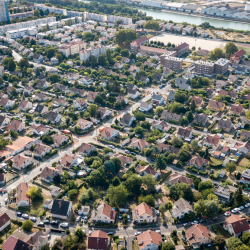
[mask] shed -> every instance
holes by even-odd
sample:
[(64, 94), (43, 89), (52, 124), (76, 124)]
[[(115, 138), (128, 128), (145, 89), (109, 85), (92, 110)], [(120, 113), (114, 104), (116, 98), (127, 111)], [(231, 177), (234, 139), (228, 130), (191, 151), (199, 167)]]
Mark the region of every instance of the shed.
[(45, 207), (43, 208), (50, 209), (51, 209), (53, 204), (53, 200), (49, 199), (46, 199), (44, 202), (43, 206)]
[(219, 174), (219, 178), (224, 178), (224, 177), (226, 173), (226, 171), (225, 170), (221, 170)]
[(89, 214), (90, 210), (90, 206), (81, 206), (78, 210), (78, 214), (81, 215), (87, 216)]

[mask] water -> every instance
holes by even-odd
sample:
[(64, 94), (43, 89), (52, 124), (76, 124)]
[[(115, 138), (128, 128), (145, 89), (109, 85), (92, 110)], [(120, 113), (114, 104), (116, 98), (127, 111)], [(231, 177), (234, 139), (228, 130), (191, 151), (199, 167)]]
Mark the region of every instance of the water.
[(151, 10), (140, 8), (138, 8), (139, 11), (146, 12), (147, 16), (151, 16), (155, 19), (161, 19), (167, 21), (171, 20), (174, 22), (179, 22), (177, 23), (185, 22), (196, 25), (199, 25), (204, 22), (209, 22), (211, 26), (213, 26), (219, 28), (223, 27), (224, 28), (229, 28), (237, 30), (249, 30), (250, 28), (250, 24), (246, 23), (235, 22), (231, 21), (227, 21), (215, 19), (206, 18), (198, 16), (185, 15), (176, 13), (164, 12), (159, 11), (155, 10)]

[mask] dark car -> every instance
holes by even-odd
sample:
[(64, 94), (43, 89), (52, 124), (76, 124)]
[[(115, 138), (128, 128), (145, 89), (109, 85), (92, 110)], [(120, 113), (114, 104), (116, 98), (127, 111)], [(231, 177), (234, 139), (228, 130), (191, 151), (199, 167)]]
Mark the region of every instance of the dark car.
[(132, 152), (131, 151), (131, 155), (136, 156), (136, 153)]
[(37, 222), (37, 226), (40, 227), (38, 226), (43, 227), (44, 227), (44, 223), (42, 222)]
[(114, 235), (114, 232), (108, 232), (107, 235)]
[(50, 224), (50, 221), (48, 220), (44, 220), (44, 224)]
[(49, 223), (52, 225), (58, 225), (58, 221), (56, 220), (54, 220)]
[(18, 215), (16, 216), (20, 216), (19, 217), (23, 214), (20, 212), (15, 213)]

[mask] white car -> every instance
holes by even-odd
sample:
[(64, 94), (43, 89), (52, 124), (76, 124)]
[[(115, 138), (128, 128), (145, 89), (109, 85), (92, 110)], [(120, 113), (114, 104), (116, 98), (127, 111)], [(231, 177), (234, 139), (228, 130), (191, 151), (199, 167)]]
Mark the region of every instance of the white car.
[(223, 214), (226, 216), (230, 216), (232, 214), (228, 211)]
[(30, 217), (30, 220), (34, 222), (36, 222), (36, 217)]
[(29, 219), (29, 215), (27, 214), (22, 214), (22, 218), (27, 219)]
[(198, 221), (194, 221), (190, 223), (193, 225), (195, 224), (198, 223)]
[(76, 218), (76, 222), (79, 222), (81, 218), (81, 216), (79, 216)]
[(69, 223), (65, 222), (64, 222), (60, 224), (60, 227), (68, 227), (69, 225)]
[(245, 208), (249, 207), (249, 203), (247, 203), (246, 205), (245, 203)]
[(244, 209), (244, 206), (241, 206), (237, 209), (242, 210)]
[(112, 145), (110, 145), (108, 146), (112, 149), (114, 149), (116, 148)]
[(234, 209), (230, 211), (233, 213), (237, 213), (239, 211), (238, 208), (234, 208)]
[(135, 235), (136, 236), (140, 235), (142, 232), (136, 232)]

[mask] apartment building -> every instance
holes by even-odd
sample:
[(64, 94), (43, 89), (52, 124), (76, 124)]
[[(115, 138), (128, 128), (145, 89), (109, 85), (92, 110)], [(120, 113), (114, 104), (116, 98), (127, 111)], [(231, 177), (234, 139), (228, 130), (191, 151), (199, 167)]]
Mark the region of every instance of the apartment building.
[(10, 21), (14, 20), (15, 19), (22, 19), (27, 17), (31, 17), (35, 14), (34, 13), (33, 11), (29, 11), (27, 12), (19, 13), (11, 14), (9, 15)]
[(189, 49), (189, 44), (188, 44), (184, 42), (184, 43), (181, 44), (175, 47), (173, 50), (177, 52), (177, 57), (180, 57), (186, 53)]
[(104, 22), (108, 21), (107, 17), (108, 16), (94, 13), (88, 13), (87, 11), (86, 15), (86, 19), (87, 17), (88, 19), (100, 22)]
[(68, 15), (67, 12), (67, 11), (68, 10), (59, 8), (47, 6), (43, 4), (36, 4), (34, 7), (34, 9), (40, 9), (44, 11), (54, 12), (58, 14), (62, 14), (66, 16)]
[(224, 74), (228, 71), (229, 63), (230, 61), (226, 59), (222, 58), (221, 58), (215, 62), (214, 67), (214, 72), (216, 75), (219, 74), (223, 75)]
[(98, 44), (100, 45), (89, 47), (91, 48), (86, 49), (82, 51), (80, 51), (80, 61), (86, 61), (91, 56), (93, 56), (97, 58), (100, 54), (105, 54), (107, 49), (108, 49), (108, 47), (104, 45)]
[(0, 3), (0, 22), (5, 22), (10, 21), (9, 13), (8, 8), (8, 2), (6, 1), (1, 0)]
[(178, 71), (182, 69), (182, 64), (183, 60), (182, 58), (178, 58), (173, 56), (165, 56), (165, 57), (161, 59), (162, 65), (167, 68), (170, 69), (175, 70), (173, 71)]
[(14, 39), (21, 38), (25, 36), (34, 36), (36, 35), (38, 31), (37, 28), (33, 27), (28, 27), (30, 28), (25, 28), (14, 30), (10, 30), (6, 32), (6, 38), (10, 39)]
[(59, 51), (61, 51), (64, 56), (68, 57), (70, 54), (70, 46), (68, 45), (64, 45), (59, 47)]
[(130, 48), (132, 52), (133, 52), (137, 51), (140, 46), (141, 45), (150, 41), (149, 40), (147, 37), (142, 37), (140, 38), (139, 38), (135, 40), (132, 42), (131, 41)]
[(198, 74), (208, 76), (212, 76), (214, 72), (214, 64), (213, 62), (205, 61), (196, 61), (195, 64), (195, 73)]
[(123, 24), (128, 25), (132, 24), (132, 18), (123, 17), (119, 16), (110, 15), (107, 17), (107, 21), (111, 23), (115, 23), (120, 20), (122, 23)]

